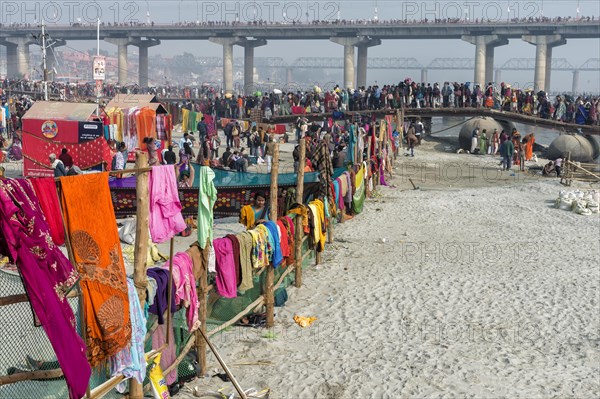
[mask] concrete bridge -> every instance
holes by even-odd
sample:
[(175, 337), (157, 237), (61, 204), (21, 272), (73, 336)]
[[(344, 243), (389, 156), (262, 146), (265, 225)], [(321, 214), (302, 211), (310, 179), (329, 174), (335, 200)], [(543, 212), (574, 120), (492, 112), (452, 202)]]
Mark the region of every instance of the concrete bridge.
[[(223, 47), (223, 85), (226, 92), (233, 92), (233, 45), (244, 46), (244, 84), (247, 91), (251, 91), (253, 86), (254, 48), (266, 45), (268, 40), (329, 40), (343, 46), (344, 64), (344, 87), (366, 86), (367, 78), (368, 48), (379, 45), (384, 40), (430, 39), (441, 40), (463, 40), (475, 45), (474, 83), (484, 84), (493, 81), (494, 49), (499, 46), (507, 45), (511, 39), (523, 40), (535, 46), (535, 65), (534, 90), (547, 90), (551, 72), (552, 48), (565, 44), (570, 39), (600, 38), (600, 24), (596, 21), (572, 21), (568, 22), (476, 23), (409, 23), (313, 24), (272, 24), (262, 25), (246, 24), (232, 25), (178, 24), (162, 25), (154, 24), (101, 26), (100, 39), (118, 46), (118, 80), (121, 85), (127, 84), (127, 46), (139, 47), (139, 85), (145, 87), (148, 83), (148, 48), (169, 40), (208, 40)], [(29, 46), (34, 44), (33, 35), (39, 35), (40, 29), (36, 27), (13, 26), (0, 28), (0, 44), (7, 47), (8, 75), (27, 74), (29, 67)], [(51, 25), (46, 28), (49, 35), (62, 43), (72, 40), (96, 40), (96, 25), (63, 26)]]
[[(569, 123), (511, 112), (505, 112), (483, 108), (409, 108), (404, 110), (404, 116), (407, 118), (413, 118), (420, 117), (424, 119), (429, 119), (433, 117), (476, 117), (480, 116), (493, 118), (500, 121), (507, 121), (561, 131), (570, 133), (574, 133), (580, 130), (583, 134), (600, 136), (600, 126), (581, 125)], [(379, 116), (397, 114), (395, 109), (387, 110), (352, 111), (344, 113), (350, 120), (354, 114), (374, 115)], [(292, 115), (290, 116), (276, 116), (272, 117), (272, 123), (294, 123), (299, 115)], [(325, 118), (331, 116), (331, 113), (323, 114), (305, 114), (304, 116), (310, 121), (321, 121)]]

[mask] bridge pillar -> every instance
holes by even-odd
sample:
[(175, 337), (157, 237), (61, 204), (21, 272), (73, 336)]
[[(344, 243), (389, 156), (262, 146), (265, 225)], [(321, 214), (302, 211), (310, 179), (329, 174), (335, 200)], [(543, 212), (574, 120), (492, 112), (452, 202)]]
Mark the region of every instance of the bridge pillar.
[(344, 46), (344, 72), (343, 87), (346, 88), (354, 89), (355, 60), (354, 59), (354, 46), (360, 42), (360, 39), (356, 38), (348, 37), (334, 37), (330, 39), (333, 42)]
[(579, 91), (579, 74), (580, 74), (579, 70), (574, 70), (573, 72), (572, 91), (572, 95), (575, 96)]
[(233, 93), (233, 46), (243, 44), (245, 40), (244, 38), (232, 37), (227, 38), (223, 37), (213, 37), (208, 39), (210, 42), (221, 45), (223, 48), (223, 77), (222, 88), (224, 93)]
[(286, 82), (288, 85), (292, 83), (293, 83), (293, 70), (291, 67), (287, 67), (286, 70), (286, 78), (287, 82)]
[(30, 71), (30, 58), (29, 45), (33, 43), (26, 37), (9, 37), (11, 38), (6, 38), (4, 43), (7, 49), (7, 77), (14, 77), (19, 76), (23, 78), (29, 77)]
[(368, 48), (382, 44), (380, 39), (363, 39), (360, 43), (356, 45), (357, 49), (357, 87), (367, 87), (367, 70), (368, 52)]
[(496, 69), (495, 72), (495, 77), (494, 81), (496, 84), (497, 87), (499, 85), (501, 81), (501, 77), (502, 73), (501, 69)]
[(534, 79), (534, 89), (536, 92), (541, 90), (548, 91), (550, 88), (551, 66), (552, 48), (558, 46), (566, 44), (566, 40), (560, 35), (525, 35), (521, 38), (527, 42), (536, 46), (536, 55)]
[(243, 45), (244, 49), (244, 93), (247, 95), (251, 94), (254, 90), (254, 48), (266, 45), (267, 41), (263, 39), (257, 39), (255, 40), (249, 40), (245, 41)]
[(428, 81), (428, 70), (424, 68), (422, 69), (421, 70), (421, 83), (427, 83)]
[(139, 54), (138, 73), (138, 83), (140, 87), (144, 88), (148, 87), (149, 75), (148, 52), (148, 48), (162, 44), (159, 39), (147, 39), (143, 40), (139, 39), (141, 40), (136, 40), (129, 43), (139, 48), (138, 49)]
[(107, 42), (118, 46), (118, 84), (122, 86), (128, 84), (128, 69), (127, 60), (128, 52), (127, 45), (132, 44), (132, 40), (128, 38), (104, 38)]
[(483, 87), (487, 82), (491, 80), (492, 75), (486, 72), (488, 68), (493, 72), (493, 57), (494, 53), (493, 49), (498, 46), (508, 44), (508, 40), (500, 37), (497, 35), (479, 35), (475, 36), (463, 35), (462, 40), (466, 41), (476, 46), (475, 53), (475, 63), (474, 80), (473, 85), (478, 84)]

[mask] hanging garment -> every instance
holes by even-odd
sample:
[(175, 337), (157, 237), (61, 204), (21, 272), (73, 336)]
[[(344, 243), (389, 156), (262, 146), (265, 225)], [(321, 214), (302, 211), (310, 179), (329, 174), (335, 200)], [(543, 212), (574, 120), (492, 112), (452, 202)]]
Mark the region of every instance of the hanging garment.
[(278, 220), (277, 222), (277, 226), (278, 226), (281, 233), (280, 236), (280, 246), (282, 257), (286, 258), (290, 256), (290, 250), (288, 242), (288, 234), (289, 236), (288, 230), (282, 220)]
[(264, 257), (263, 262), (264, 262), (263, 266), (266, 266), (272, 263), (273, 255), (273, 249), (274, 245), (273, 241), (273, 237), (270, 235), (269, 230), (264, 224), (261, 224), (255, 229), (262, 238), (264, 245)]
[(252, 267), (256, 269), (258, 268), (262, 268), (268, 265), (267, 250), (267, 242), (264, 233), (260, 233), (257, 229), (247, 231), (251, 234), (253, 242), (252, 245), (252, 253), (251, 257)]
[(79, 277), (72, 265), (53, 242), (43, 217), (31, 184), (26, 180), (0, 179), (0, 242), (5, 244), (8, 254), (17, 265), (30, 303), (35, 315), (36, 323), (44, 328), (65, 377), (70, 399), (78, 399), (84, 396), (90, 379), (91, 369), (86, 358), (86, 346), (75, 329), (76, 321), (71, 307), (65, 296), (77, 281)]
[[(130, 316), (132, 331), (131, 345), (116, 354), (111, 360), (111, 375), (114, 376), (120, 374), (127, 378), (135, 378), (141, 385), (146, 375), (146, 364), (144, 342), (146, 331), (146, 318), (142, 309), (133, 279), (127, 278)], [(117, 390), (121, 393), (125, 392), (127, 384), (124, 380), (117, 386)]]
[(249, 289), (253, 288), (252, 261), (252, 235), (248, 232), (244, 232), (236, 235), (240, 248), (239, 253), (241, 273), (242, 276), (240, 285), (237, 287), (241, 291), (245, 291)]
[(236, 236), (232, 234), (229, 234), (224, 237), (231, 241), (232, 247), (232, 253), (235, 266), (236, 276), (236, 285), (239, 286), (241, 282), (241, 278), (240, 251), (240, 245), (238, 240)]
[(204, 166), (199, 166), (199, 187), (197, 232), (198, 238), (201, 248), (204, 248), (208, 242), (212, 242), (213, 238), (213, 221), (214, 219), (213, 210), (217, 197), (217, 191), (214, 185), (215, 172), (210, 167)]
[(271, 264), (276, 268), (280, 265), (283, 259), (280, 246), (280, 236), (277, 228), (277, 224), (273, 221), (269, 221), (263, 224), (268, 230), (269, 236), (269, 242), (273, 248), (271, 260)]
[(324, 249), (326, 239), (326, 235), (327, 219), (325, 218), (325, 214), (324, 205), (322, 201), (318, 200), (314, 200), (309, 203), (309, 207), (313, 213), (315, 221), (314, 238), (317, 245), (317, 251), (321, 253)]
[(244, 225), (247, 229), (251, 229), (254, 227), (255, 221), (255, 217), (254, 210), (251, 205), (246, 205), (241, 208), (240, 213), (239, 223)]
[(185, 221), (181, 213), (182, 207), (179, 200), (179, 196), (175, 171), (172, 165), (162, 165), (160, 166), (154, 166), (150, 174), (149, 185), (149, 222), (150, 234), (153, 242), (160, 243), (165, 242), (186, 229)]
[[(175, 300), (175, 304), (180, 305), (187, 308), (186, 313), (188, 328), (190, 333), (196, 330), (200, 325), (198, 318), (198, 311), (199, 307), (198, 298), (196, 292), (196, 280), (193, 271), (193, 263), (189, 254), (185, 252), (179, 252), (173, 258), (173, 279), (174, 287), (173, 296)], [(168, 272), (169, 268), (169, 260), (161, 267)]]
[[(147, 274), (148, 278), (153, 278), (156, 282), (157, 286), (156, 293), (153, 304), (148, 309), (149, 312), (158, 316), (158, 324), (164, 324), (164, 314), (168, 306), (168, 284), (169, 276), (168, 269), (158, 268), (159, 267), (147, 269)], [(172, 290), (171, 313), (175, 313), (177, 309), (175, 299), (175, 284), (173, 280), (172, 286)]]
[(48, 225), (51, 237), (56, 245), (63, 245), (65, 241), (64, 232), (64, 226), (58, 197), (56, 189), (56, 184), (53, 177), (46, 178), (36, 178), (30, 180), (37, 196), (44, 216)]
[[(163, 371), (173, 364), (177, 358), (175, 340), (174, 336), (173, 325), (171, 325), (168, 345), (161, 353), (160, 367)], [(159, 325), (152, 336), (152, 348), (157, 349), (162, 347), (166, 343), (167, 329), (167, 325)], [(164, 375), (167, 385), (171, 385), (177, 381), (178, 377), (178, 368), (176, 366), (169, 374)]]
[(213, 241), (213, 246), (215, 250), (216, 264), (216, 290), (218, 294), (226, 298), (233, 298), (237, 297), (237, 293), (236, 289), (237, 285), (235, 267), (231, 242), (228, 238), (220, 238)]
[(108, 173), (82, 175), (61, 177), (60, 182), (62, 187), (61, 196), (67, 233), (71, 244), (76, 265), (81, 277), (81, 284), (86, 330), (86, 343), (88, 350), (88, 358), (93, 368), (100, 365), (128, 345), (131, 338), (131, 328), (126, 278), (120, 243), (108, 181)]

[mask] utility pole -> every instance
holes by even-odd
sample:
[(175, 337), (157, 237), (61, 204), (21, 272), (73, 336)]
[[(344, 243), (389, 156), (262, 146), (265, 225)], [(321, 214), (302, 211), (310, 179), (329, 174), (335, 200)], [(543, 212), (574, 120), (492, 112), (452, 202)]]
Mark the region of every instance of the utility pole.
[(43, 19), (42, 20), (42, 60), (43, 76), (44, 98), (45, 101), (48, 101), (48, 73), (46, 59), (46, 42), (45, 23)]

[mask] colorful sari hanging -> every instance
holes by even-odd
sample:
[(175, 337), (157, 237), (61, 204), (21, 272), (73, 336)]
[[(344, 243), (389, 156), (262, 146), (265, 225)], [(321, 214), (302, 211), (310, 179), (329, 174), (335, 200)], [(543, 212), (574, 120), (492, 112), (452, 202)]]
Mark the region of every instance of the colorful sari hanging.
[(71, 399), (78, 399), (84, 397), (90, 378), (91, 370), (85, 355), (85, 344), (76, 331), (76, 321), (70, 305), (66, 298), (67, 293), (77, 281), (79, 277), (73, 266), (53, 242), (31, 183), (26, 180), (0, 179), (0, 243), (17, 265), (30, 303), (36, 318), (36, 323), (44, 328), (65, 377)]
[(89, 362), (94, 367), (98, 366), (127, 346), (131, 338), (131, 327), (126, 277), (117, 228), (108, 182), (108, 173), (60, 177), (63, 209), (67, 232), (73, 251), (74, 260), (81, 277), (81, 283), (84, 311)]

